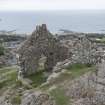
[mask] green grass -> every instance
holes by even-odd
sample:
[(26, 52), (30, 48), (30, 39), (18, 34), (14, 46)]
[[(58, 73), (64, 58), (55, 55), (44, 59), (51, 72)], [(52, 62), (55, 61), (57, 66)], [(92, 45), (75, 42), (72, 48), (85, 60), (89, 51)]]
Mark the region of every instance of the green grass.
[(15, 105), (20, 105), (21, 103), (21, 96), (17, 95), (19, 96), (14, 96), (11, 101), (12, 104)]
[(76, 63), (78, 64), (74, 64), (67, 67), (66, 69), (71, 70), (69, 69), (73, 70), (82, 69), (91, 67), (91, 65), (87, 64), (82, 64)]
[(105, 42), (105, 38), (102, 38), (101, 41), (104, 42)]
[(5, 67), (1, 69), (0, 70), (0, 76), (2, 79), (0, 81), (0, 89), (4, 88), (2, 87), (10, 86), (15, 83), (16, 83), (17, 75), (17, 73), (16, 68), (11, 67), (5, 68)]
[(67, 70), (67, 72), (63, 73), (57, 78), (56, 78), (54, 82), (57, 84), (59, 84), (61, 82), (69, 79), (70, 80), (74, 79), (86, 73), (87, 72), (95, 70), (95, 67), (91, 65), (86, 65), (88, 64), (84, 65), (86, 64), (73, 64), (71, 67), (71, 65), (66, 68)]
[(8, 77), (5, 77), (5, 79), (1, 81), (0, 82), (0, 88), (2, 88), (6, 86), (10, 86), (16, 82), (17, 77), (17, 73), (15, 71), (11, 73), (6, 75)]
[(71, 72), (72, 77), (74, 77), (75, 78), (80, 76), (87, 72), (95, 70), (95, 66), (94, 65), (84, 64), (73, 64), (72, 66), (68, 66), (66, 69)]
[(46, 81), (46, 77), (44, 76), (43, 71), (40, 71), (36, 73), (29, 76), (28, 77), (31, 81), (32, 79), (32, 86), (35, 87), (39, 86)]
[(102, 43), (105, 43), (105, 37), (102, 38), (98, 40), (95, 41)]
[(59, 88), (57, 88), (53, 90), (50, 92), (50, 94), (54, 99), (56, 103), (56, 105), (70, 105), (70, 104), (69, 100), (70, 101), (69, 97), (68, 97), (65, 95), (63, 90)]
[(57, 86), (66, 80), (69, 80), (70, 81), (81, 76), (82, 75), (90, 71), (94, 71), (95, 70), (95, 66), (93, 65), (78, 64), (77, 64), (73, 64), (71, 67), (71, 65), (66, 68), (67, 71), (63, 73), (58, 77), (53, 80), (52, 82), (41, 87), (39, 87), (43, 90), (47, 90), (53, 85), (57, 85)]
[(5, 50), (3, 46), (0, 44), (0, 56), (3, 55), (4, 55)]
[(0, 76), (3, 72), (4, 73), (11, 71), (16, 70), (16, 67), (4, 67), (0, 68)]
[[(16, 85), (18, 88), (20, 86), (21, 88), (22, 84), (20, 81), (17, 81), (17, 71), (16, 67), (3, 67), (5, 68), (0, 68), (0, 77), (2, 77), (2, 80), (0, 80), (0, 89), (4, 88), (2, 87), (7, 87), (12, 85)], [(37, 87), (46, 81), (46, 78), (43, 73), (43, 69), (42, 71), (40, 71), (36, 73), (29, 76), (28, 77), (31, 81), (32, 79), (32, 85), (31, 83), (32, 87)]]

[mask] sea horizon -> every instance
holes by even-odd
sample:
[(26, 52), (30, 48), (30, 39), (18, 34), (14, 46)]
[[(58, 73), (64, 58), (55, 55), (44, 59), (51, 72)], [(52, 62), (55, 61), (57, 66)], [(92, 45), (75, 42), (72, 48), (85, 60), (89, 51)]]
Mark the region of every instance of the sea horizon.
[(32, 33), (33, 30), (35, 30), (36, 25), (41, 24), (46, 24), (50, 32), (51, 31), (53, 33), (57, 33), (60, 29), (64, 29), (76, 32), (82, 32), (87, 33), (85, 32), (92, 33), (105, 33), (105, 10), (60, 10), (56, 11), (52, 10), (54, 11), (0, 11), (0, 31), (3, 30), (9, 31), (14, 30), (16, 30), (17, 33)]

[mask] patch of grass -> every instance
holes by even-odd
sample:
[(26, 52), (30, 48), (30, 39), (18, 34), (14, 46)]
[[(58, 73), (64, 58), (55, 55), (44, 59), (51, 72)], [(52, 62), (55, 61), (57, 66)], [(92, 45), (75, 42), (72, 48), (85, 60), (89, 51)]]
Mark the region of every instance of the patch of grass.
[(0, 44), (0, 56), (3, 55), (4, 55), (5, 50), (3, 46)]
[(77, 63), (78, 64), (73, 64), (67, 67), (68, 70), (72, 69), (70, 70), (82, 69), (87, 68), (89, 66), (87, 64), (83, 64)]
[[(3, 87), (11, 86), (11, 85), (16, 83), (16, 79), (17, 79), (17, 71), (16, 71), (16, 68), (14, 69), (12, 68), (5, 69), (3, 70), (3, 67), (2, 70), (1, 70), (2, 72), (0, 73), (0, 76), (1, 76), (1, 80), (0, 80), (0, 89), (2, 89)], [(5, 71), (6, 70), (6, 71)], [(4, 71), (4, 72), (3, 72)]]
[(92, 71), (96, 68), (92, 65), (86, 64), (73, 64), (72, 66), (68, 66), (66, 69), (70, 71), (72, 76), (75, 77), (77, 77), (82, 75), (87, 72)]
[(60, 84), (66, 80), (70, 80), (70, 81), (76, 78), (77, 78), (82, 75), (90, 71), (94, 71), (95, 70), (95, 66), (93, 65), (85, 64), (87, 65), (83, 64), (73, 64), (71, 67), (71, 65), (66, 68), (67, 71), (61, 74), (59, 74), (61, 75), (56, 78), (54, 78), (54, 80), (48, 84), (45, 85), (40, 88), (43, 90), (48, 90), (53, 84), (54, 86), (54, 84), (58, 86)]
[(69, 97), (67, 97), (64, 93), (63, 89), (57, 88), (53, 90), (50, 92), (50, 94), (54, 99), (56, 103), (56, 105), (68, 105), (69, 104), (70, 105), (69, 99), (70, 101)]
[(43, 71), (40, 71), (36, 73), (29, 76), (27, 77), (31, 80), (32, 80), (33, 83), (32, 84), (33, 87), (35, 87), (39, 86), (46, 81), (46, 77), (44, 76)]
[(97, 41), (96, 39), (96, 42), (105, 43), (105, 37), (101, 38), (100, 37)]
[(16, 69), (16, 67), (3, 67), (1, 68), (0, 69), (0, 75), (3, 73), (5, 73)]
[(7, 75), (7, 77), (2, 81), (0, 81), (0, 88), (7, 87), (5, 86), (10, 86), (16, 82), (17, 75), (16, 72), (14, 72), (12, 73)]
[(4, 82), (0, 82), (0, 89), (4, 87), (6, 83), (6, 81), (2, 81)]
[(15, 87), (22, 87), (23, 85), (21, 81), (19, 80), (17, 80), (16, 83)]
[(20, 105), (21, 103), (21, 98), (18, 94), (18, 96), (13, 97), (11, 101), (12, 104), (15, 105)]
[(64, 81), (70, 79), (72, 80), (72, 75), (69, 73), (62, 73), (59, 77), (52, 79), (54, 80), (49, 83), (41, 86), (40, 85), (40, 89), (44, 91), (46, 91), (47, 90), (55, 84), (56, 85), (58, 85)]

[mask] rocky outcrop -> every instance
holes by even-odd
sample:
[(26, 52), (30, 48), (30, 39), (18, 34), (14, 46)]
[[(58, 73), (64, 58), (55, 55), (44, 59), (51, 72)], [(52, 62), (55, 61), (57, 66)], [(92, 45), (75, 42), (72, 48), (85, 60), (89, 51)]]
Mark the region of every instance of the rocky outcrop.
[(53, 99), (47, 94), (40, 92), (36, 91), (38, 92), (26, 92), (22, 98), (22, 104), (20, 105), (55, 105), (55, 103)]
[[(53, 99), (49, 94), (41, 92), (42, 91), (28, 90), (26, 92), (25, 90), (22, 96), (20, 96), (19, 95), (17, 100), (19, 100), (15, 102), (14, 99), (15, 95), (10, 97), (9, 95), (12, 94), (10, 92), (7, 94), (2, 95), (4, 96), (0, 96), (0, 105), (55, 105), (55, 101)], [(20, 99), (18, 98), (20, 97)]]
[(51, 71), (56, 64), (57, 62), (65, 60), (67, 57), (68, 59), (68, 48), (62, 45), (59, 40), (50, 33), (47, 29), (46, 25), (44, 24), (41, 25), (43, 26), (37, 26), (36, 29), (29, 38), (30, 39), (27, 39), (19, 49), (18, 51), (19, 57), (19, 66), (21, 67), (21, 71), (24, 76), (32, 74), (38, 71), (39, 61), (39, 60), (42, 56), (47, 58), (46, 59), (46, 60), (44, 64), (44, 67), (46, 71)]

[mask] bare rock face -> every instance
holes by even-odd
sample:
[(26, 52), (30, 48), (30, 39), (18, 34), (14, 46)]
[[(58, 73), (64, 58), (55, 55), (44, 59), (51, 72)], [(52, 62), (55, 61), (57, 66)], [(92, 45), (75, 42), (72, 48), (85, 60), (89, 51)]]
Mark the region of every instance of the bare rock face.
[(29, 39), (26, 40), (18, 51), (19, 57), (19, 65), (21, 68), (21, 70), (24, 76), (32, 74), (36, 72), (37, 72), (39, 64), (39, 60), (42, 56), (46, 57), (46, 61), (44, 65), (44, 67), (47, 71), (51, 71), (56, 64), (57, 62), (62, 61), (68, 58), (68, 48), (62, 45), (59, 40), (52, 35), (47, 29), (45, 24), (42, 24), (42, 26), (37, 26), (36, 29), (29, 38)]
[(22, 104), (20, 105), (55, 105), (55, 103), (48, 94), (43, 93), (39, 92), (31, 92), (33, 93), (28, 93), (24, 94), (23, 98), (22, 99)]

